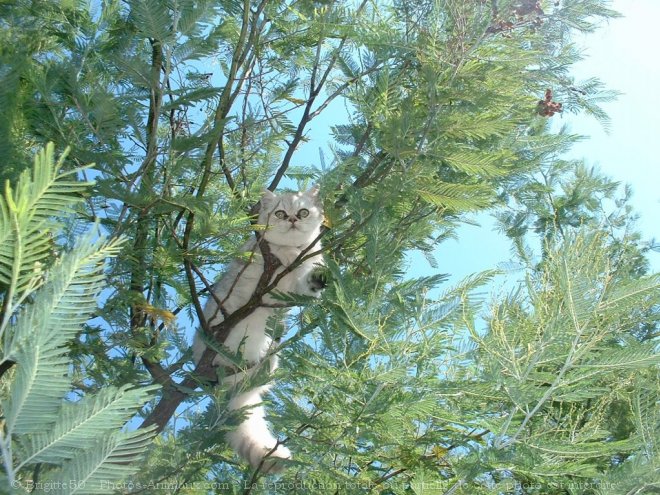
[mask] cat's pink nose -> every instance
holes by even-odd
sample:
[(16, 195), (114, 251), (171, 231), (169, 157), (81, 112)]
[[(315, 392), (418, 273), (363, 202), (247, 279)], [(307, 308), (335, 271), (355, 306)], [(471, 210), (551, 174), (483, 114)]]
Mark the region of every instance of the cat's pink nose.
[(293, 224), (297, 221), (297, 217), (293, 216), (292, 216), (287, 219)]

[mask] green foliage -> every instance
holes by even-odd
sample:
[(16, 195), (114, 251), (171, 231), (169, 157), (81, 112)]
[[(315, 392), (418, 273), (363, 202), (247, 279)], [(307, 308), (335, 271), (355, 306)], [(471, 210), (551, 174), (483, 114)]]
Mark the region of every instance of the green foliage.
[(33, 174), (26, 170), (22, 173), (14, 192), (7, 182), (4, 199), (0, 204), (2, 219), (0, 226), (0, 284), (7, 289), (3, 299), (3, 312), (0, 327), (0, 334), (3, 334), (10, 318), (23, 301), (43, 282), (43, 266), (52, 253), (52, 237), (48, 235), (53, 230), (53, 217), (70, 211), (76, 200), (74, 194), (79, 193), (85, 188), (85, 184), (74, 180), (64, 180), (72, 173), (60, 174), (59, 170), (66, 155), (63, 155), (57, 163), (53, 164), (54, 146), (50, 145), (35, 157)]
[[(131, 486), (139, 493), (248, 493), (523, 494), (631, 493), (652, 488), (657, 471), (657, 276), (650, 273), (626, 191), (581, 163), (561, 159), (578, 137), (561, 128), (557, 133), (536, 107), (548, 88), (567, 113), (584, 113), (608, 123), (598, 104), (615, 96), (596, 79), (575, 82), (569, 70), (582, 57), (570, 38), (616, 16), (604, 0), (521, 1), (441, 0), (356, 2), (207, 0), (68, 2), (41, 0), (0, 5), (0, 102), (8, 115), (0, 124), (0, 147), (16, 192), (3, 208), (0, 235), (0, 288), (3, 292), (4, 357), (19, 363), (3, 380), (23, 384), (4, 391), (7, 475), (26, 479), (28, 467), (45, 479), (88, 479), (87, 492), (139, 466), (121, 463), (146, 448), (151, 432), (122, 433), (120, 428), (147, 398), (152, 382), (163, 386), (144, 424), (155, 424), (166, 433), (156, 438)], [(190, 364), (189, 342), (211, 283), (253, 233), (251, 210), (263, 189), (305, 188), (319, 182), (328, 228), (323, 240), (331, 283), (318, 303), (294, 297), (286, 302), (305, 306), (291, 315), (268, 412), (295, 455), (280, 479), (246, 469), (226, 446), (224, 434), (237, 419), (227, 414), (228, 390), (205, 385)], [(433, 258), (434, 250), (474, 213), (491, 209), (513, 244), (517, 273), (506, 273), (510, 294), (498, 292), (487, 310), (485, 293), (503, 279), (496, 271), (476, 274), (452, 288), (441, 275), (412, 278), (406, 273), (410, 257), (421, 251), (438, 270), (452, 271), (452, 260)], [(27, 152), (48, 141), (72, 148), (66, 160), (18, 180)], [(79, 247), (62, 255), (54, 233), (75, 193), (77, 218), (65, 220), (67, 241)], [(320, 141), (321, 167), (301, 151), (320, 129), (331, 128)], [(111, 241), (71, 242), (98, 220)], [(83, 195), (78, 173), (96, 179), (90, 195)], [(102, 280), (100, 262), (117, 253)], [(103, 307), (95, 309), (95, 296), (103, 280)], [(92, 161), (97, 166), (85, 172), (75, 168)], [(51, 160), (52, 147), (36, 166)]]
[[(563, 493), (560, 486), (572, 479), (576, 485), (597, 485), (601, 472), (614, 467), (623, 459), (644, 448), (649, 439), (645, 431), (654, 423), (653, 415), (644, 416), (644, 425), (637, 428), (617, 423), (630, 418), (638, 387), (652, 376), (660, 358), (656, 351), (656, 342), (637, 340), (631, 330), (657, 308), (660, 278), (653, 276), (632, 279), (610, 262), (610, 249), (602, 233), (580, 233), (568, 235), (558, 246), (547, 250), (542, 269), (531, 267), (525, 289), (494, 306), (486, 334), (480, 335), (472, 323), (468, 326), (478, 347), (481, 381), (492, 386), (491, 399), (504, 414), (482, 420), (482, 428), (489, 430), (492, 439), (489, 448), (497, 452), (510, 450), (512, 457), (506, 457), (507, 472), (499, 475), (504, 481), (540, 485), (539, 493)], [(544, 470), (535, 474), (532, 466), (541, 462)], [(561, 490), (550, 491), (555, 483)], [(488, 470), (498, 471), (497, 463)]]
[(2, 342), (2, 390), (0, 398), (3, 419), (0, 447), (5, 474), (0, 481), (4, 491), (20, 492), (32, 487), (39, 472), (45, 490), (61, 488), (62, 493), (107, 493), (100, 486), (109, 480), (118, 481), (135, 470), (127, 464), (137, 459), (149, 443), (154, 432), (149, 430), (121, 434), (120, 429), (150, 397), (154, 387), (131, 388), (127, 386), (108, 388), (96, 395), (87, 395), (76, 400), (70, 393), (72, 389), (68, 346), (97, 307), (97, 298), (105, 283), (104, 264), (106, 258), (117, 255), (122, 242), (102, 240), (94, 232), (81, 240), (73, 251), (60, 252), (53, 239), (58, 227), (55, 216), (70, 213), (86, 184), (70, 179), (79, 169), (63, 174), (59, 172), (66, 153), (55, 163), (53, 145), (36, 155), (33, 171), (23, 171), (14, 191), (7, 183), (5, 198), (0, 198), (2, 245)]

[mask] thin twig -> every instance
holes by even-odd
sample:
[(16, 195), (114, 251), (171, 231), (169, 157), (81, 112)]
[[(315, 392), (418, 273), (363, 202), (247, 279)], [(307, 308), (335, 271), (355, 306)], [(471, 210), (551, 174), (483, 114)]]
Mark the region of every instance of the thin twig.
[[(269, 190), (274, 192), (289, 166), (291, 160), (296, 149), (303, 137), (306, 126), (319, 112), (314, 115), (312, 113), (312, 107), (317, 97), (320, 93), (335, 65), (347, 40), (347, 36), (343, 36), (335, 50), (326, 68), (317, 84), (316, 83), (324, 38), (320, 37), (317, 46), (315, 59), (310, 78), (310, 92), (302, 115), (293, 137), (290, 143), (280, 166), (276, 172), (273, 179), (268, 187)], [(359, 15), (366, 5), (368, 0), (363, 0), (356, 11), (356, 15)]]

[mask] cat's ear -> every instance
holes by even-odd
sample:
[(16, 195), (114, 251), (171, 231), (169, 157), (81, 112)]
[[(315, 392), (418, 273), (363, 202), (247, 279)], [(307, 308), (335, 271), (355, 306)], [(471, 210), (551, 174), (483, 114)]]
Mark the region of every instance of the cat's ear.
[(264, 189), (262, 193), (261, 203), (263, 204), (267, 204), (271, 202), (272, 200), (276, 198), (276, 195), (268, 189)]
[(319, 196), (320, 188), (318, 184), (316, 184), (311, 188), (305, 192), (305, 196), (306, 195), (312, 199), (315, 204), (319, 204)]

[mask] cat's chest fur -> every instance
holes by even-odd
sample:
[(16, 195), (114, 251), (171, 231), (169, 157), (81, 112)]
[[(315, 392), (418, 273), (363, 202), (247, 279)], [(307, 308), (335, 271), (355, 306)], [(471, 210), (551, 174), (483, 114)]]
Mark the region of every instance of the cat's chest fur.
[(288, 267), (297, 259), (303, 249), (299, 247), (283, 246), (271, 245), (271, 252), (280, 262), (284, 267)]
[[(247, 302), (254, 292), (264, 271), (264, 258), (258, 246), (253, 241), (244, 245), (244, 252), (251, 252), (249, 261), (234, 264), (230, 269), (230, 273), (219, 282), (214, 291), (223, 301), (223, 305), (227, 311), (231, 313)], [(281, 264), (274, 273), (273, 278), (277, 277), (280, 273), (289, 267), (300, 255), (301, 248), (270, 244), (270, 251), (278, 260)], [(279, 280), (276, 289), (281, 292), (292, 292), (298, 280), (299, 274), (291, 271)], [(270, 304), (277, 301), (266, 293), (263, 301)], [(215, 306), (211, 298), (210, 305)], [(210, 312), (215, 313), (215, 307)], [(216, 312), (215, 316), (219, 316)]]

